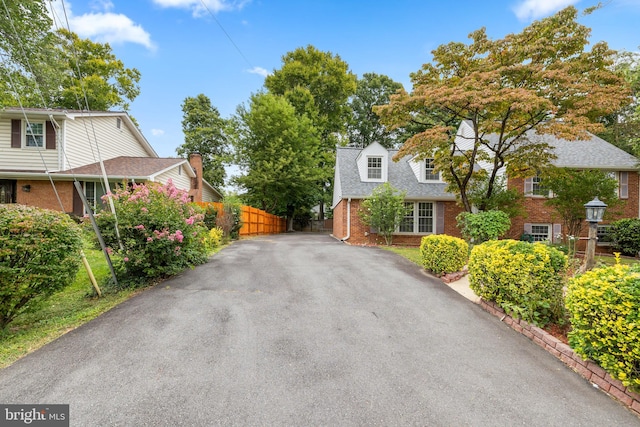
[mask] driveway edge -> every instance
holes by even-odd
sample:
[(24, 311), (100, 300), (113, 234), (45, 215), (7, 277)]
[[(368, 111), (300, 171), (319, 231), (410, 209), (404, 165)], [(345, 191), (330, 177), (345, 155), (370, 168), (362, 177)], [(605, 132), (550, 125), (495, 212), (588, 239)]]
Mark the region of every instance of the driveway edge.
[(513, 329), (525, 336), (557, 358), (588, 381), (596, 388), (601, 390), (621, 403), (628, 408), (640, 418), (640, 395), (628, 389), (618, 380), (613, 378), (594, 362), (589, 360), (585, 361), (568, 346), (544, 330), (521, 319), (516, 319), (506, 314), (504, 310), (493, 302), (480, 299), (478, 303), (481, 308), (497, 317)]

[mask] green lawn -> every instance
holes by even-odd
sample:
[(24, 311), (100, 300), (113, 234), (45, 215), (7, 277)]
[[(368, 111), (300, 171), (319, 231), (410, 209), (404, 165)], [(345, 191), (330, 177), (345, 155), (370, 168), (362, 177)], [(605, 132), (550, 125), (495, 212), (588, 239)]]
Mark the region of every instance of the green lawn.
[[(37, 310), (18, 316), (14, 321), (10, 323), (5, 331), (0, 331), (0, 368), (6, 367), (21, 357), (96, 317), (129, 298), (137, 291), (133, 290), (122, 291), (117, 294), (107, 294), (100, 298), (93, 296), (94, 292), (86, 271), (81, 263), (80, 269), (72, 285), (55, 294), (50, 298), (41, 303)], [(85, 249), (85, 253), (98, 283), (110, 273), (101, 251), (90, 249)]]
[(396, 253), (406, 258), (416, 264), (422, 267), (422, 261), (419, 247), (413, 247), (391, 246), (381, 246), (382, 248)]

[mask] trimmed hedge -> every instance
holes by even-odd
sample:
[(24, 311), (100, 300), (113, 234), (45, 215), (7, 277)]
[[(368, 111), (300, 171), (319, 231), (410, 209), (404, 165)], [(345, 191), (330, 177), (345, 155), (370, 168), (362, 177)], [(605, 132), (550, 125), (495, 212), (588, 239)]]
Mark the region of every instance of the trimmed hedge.
[(637, 256), (640, 251), (640, 218), (627, 218), (613, 222), (608, 234), (612, 241), (614, 250), (620, 251), (623, 254), (629, 256)]
[(456, 218), (458, 227), (465, 238), (475, 244), (479, 244), (486, 241), (497, 239), (505, 234), (511, 228), (511, 221), (507, 213), (497, 210), (491, 210), (476, 213), (464, 212), (460, 213)]
[(81, 260), (79, 253), (82, 246), (81, 231), (79, 226), (66, 214), (54, 211), (20, 205), (0, 205), (0, 329), (4, 327), (18, 315), (28, 310), (36, 300), (41, 300), (72, 283), (78, 270)]
[(487, 241), (472, 249), (469, 262), (470, 287), (477, 295), (488, 301), (494, 301), (509, 314), (540, 326), (562, 321), (564, 317), (563, 300), (563, 276), (567, 263), (567, 257), (559, 251), (542, 243), (530, 243), (512, 240)]
[(422, 238), (420, 249), (423, 267), (437, 275), (445, 274), (460, 271), (467, 264), (469, 251), (469, 245), (462, 239), (446, 235), (430, 235)]
[(571, 317), (572, 330), (568, 334), (569, 344), (581, 357), (595, 361), (612, 376), (635, 391), (640, 393), (640, 267), (635, 266), (617, 265), (595, 269), (569, 281), (566, 305)]

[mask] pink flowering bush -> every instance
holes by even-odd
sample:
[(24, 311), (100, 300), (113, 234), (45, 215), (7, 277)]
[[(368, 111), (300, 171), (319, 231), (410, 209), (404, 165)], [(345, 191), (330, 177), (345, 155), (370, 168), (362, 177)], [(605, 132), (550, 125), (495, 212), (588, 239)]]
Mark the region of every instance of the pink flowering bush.
[(120, 236), (123, 248), (119, 247), (114, 226), (115, 222), (112, 214), (102, 211), (98, 221), (106, 243), (118, 256), (115, 261), (117, 266), (118, 278), (125, 285), (146, 283), (154, 279), (176, 274), (188, 267), (207, 262), (207, 229), (203, 221), (204, 216), (201, 208), (189, 202), (188, 192), (177, 189), (170, 180), (164, 185), (154, 183), (138, 184), (125, 188), (119, 188), (112, 194), (116, 211)]

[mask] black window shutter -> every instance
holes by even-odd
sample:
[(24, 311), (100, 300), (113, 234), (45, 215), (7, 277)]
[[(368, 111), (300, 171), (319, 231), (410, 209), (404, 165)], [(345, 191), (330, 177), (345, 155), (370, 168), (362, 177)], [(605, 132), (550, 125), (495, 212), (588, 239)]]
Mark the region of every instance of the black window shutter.
[(21, 148), (21, 120), (17, 119), (12, 119), (11, 122), (11, 147), (14, 148)]

